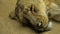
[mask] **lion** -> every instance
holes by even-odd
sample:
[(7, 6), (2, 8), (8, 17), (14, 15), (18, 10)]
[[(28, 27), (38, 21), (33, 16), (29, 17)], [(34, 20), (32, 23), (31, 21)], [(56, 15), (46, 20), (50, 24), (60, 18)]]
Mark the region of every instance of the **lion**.
[(44, 0), (18, 0), (16, 4), (16, 6), (15, 11), (11, 12), (9, 15), (10, 18), (17, 20), (21, 23), (26, 24), (26, 25), (29, 24), (33, 25), (35, 30), (40, 31), (46, 31), (51, 29), (51, 24), (53, 24), (49, 21), (48, 16), (46, 12), (46, 6)]

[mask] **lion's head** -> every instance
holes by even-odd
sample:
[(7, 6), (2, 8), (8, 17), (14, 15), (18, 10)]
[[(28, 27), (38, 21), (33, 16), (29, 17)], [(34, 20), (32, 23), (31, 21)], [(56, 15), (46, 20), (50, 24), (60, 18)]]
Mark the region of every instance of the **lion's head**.
[(29, 4), (31, 5), (27, 4), (28, 5), (22, 4), (18, 4), (16, 8), (15, 7), (15, 12), (12, 13), (15, 15), (11, 16), (12, 15), (11, 13), (10, 17), (15, 18), (18, 20), (19, 20), (19, 22), (23, 23), (27, 23), (33, 26), (35, 26), (33, 27), (37, 30), (45, 31), (44, 30), (48, 29), (47, 26), (48, 28), (49, 20), (47, 14), (45, 11), (46, 11), (44, 2), (41, 2), (41, 4), (37, 3), (40, 5), (38, 6), (35, 4)]

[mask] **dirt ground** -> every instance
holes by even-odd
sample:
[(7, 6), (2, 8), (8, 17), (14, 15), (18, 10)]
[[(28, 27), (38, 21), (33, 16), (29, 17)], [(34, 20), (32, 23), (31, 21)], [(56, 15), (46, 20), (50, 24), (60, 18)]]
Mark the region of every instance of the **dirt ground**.
[[(21, 24), (14, 20), (11, 20), (8, 16), (11, 11), (13, 11), (15, 6), (16, 0), (0, 0), (0, 34), (38, 34), (34, 32), (34, 31), (27, 27), (22, 27)], [(60, 23), (56, 22), (53, 22), (53, 26), (51, 31), (44, 32), (43, 34), (60, 34)]]

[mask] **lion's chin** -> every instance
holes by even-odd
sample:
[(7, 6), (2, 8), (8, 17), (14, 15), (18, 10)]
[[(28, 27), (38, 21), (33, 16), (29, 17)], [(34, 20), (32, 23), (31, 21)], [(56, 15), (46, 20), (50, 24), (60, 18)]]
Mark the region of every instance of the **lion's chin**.
[(45, 29), (47, 30), (51, 30), (52, 26), (52, 22), (50, 21), (47, 28)]
[(50, 31), (52, 28), (52, 24), (51, 20), (46, 28), (41, 28), (41, 25), (40, 28), (36, 27), (36, 30), (40, 32)]

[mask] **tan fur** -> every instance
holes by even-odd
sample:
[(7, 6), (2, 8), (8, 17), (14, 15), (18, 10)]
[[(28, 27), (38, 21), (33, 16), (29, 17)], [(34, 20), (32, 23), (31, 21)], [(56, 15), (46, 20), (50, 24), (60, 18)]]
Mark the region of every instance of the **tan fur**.
[(50, 14), (49, 18), (52, 19), (53, 19), (60, 22), (60, 8), (59, 7), (54, 1), (50, 0), (46, 0), (45, 2), (47, 7), (48, 13), (50, 13)]

